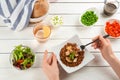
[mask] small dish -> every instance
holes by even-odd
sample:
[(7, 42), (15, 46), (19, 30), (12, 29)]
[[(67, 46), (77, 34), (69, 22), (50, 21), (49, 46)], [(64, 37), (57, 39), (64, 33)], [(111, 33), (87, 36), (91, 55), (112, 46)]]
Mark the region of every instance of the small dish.
[(55, 15), (50, 18), (50, 22), (53, 27), (58, 27), (62, 25), (63, 23), (63, 17), (58, 15)]
[[(42, 16), (41, 16), (37, 18), (30, 18), (30, 23), (34, 23), (32, 24), (37, 23), (42, 21), (48, 16), (49, 12), (49, 7), (47, 13)], [(50, 8), (50, 5), (49, 0), (47, 0), (47, 2)]]
[[(118, 30), (117, 32), (119, 33), (119, 36), (116, 37), (111, 35), (113, 35), (108, 33), (108, 32), (106, 32), (107, 26), (109, 24), (109, 25), (115, 24), (114, 22), (116, 22), (119, 23), (119, 28), (120, 28), (120, 20), (117, 19), (111, 19), (109, 20), (105, 23), (104, 32), (105, 32), (105, 34), (109, 35), (111, 38), (120, 38), (120, 29), (119, 30), (117, 29)], [(115, 34), (116, 31), (115, 31), (116, 29), (112, 29), (114, 27), (115, 28), (115, 26), (114, 26), (111, 28), (112, 29), (112, 33), (114, 33)], [(110, 30), (109, 31), (110, 31)]]
[(73, 67), (66, 66), (65, 63), (64, 65), (60, 59), (60, 54), (61, 48), (63, 48), (65, 44), (66, 46), (66, 43), (76, 43), (78, 46), (78, 48), (81, 44), (82, 46), (82, 44), (78, 36), (76, 35), (74, 36), (68, 40), (62, 43), (61, 44), (54, 47), (52, 49), (55, 53), (58, 61), (63, 68), (67, 73), (71, 73), (76, 71), (83, 67), (84, 66), (92, 60), (94, 59), (94, 56), (92, 54), (91, 55), (87, 49), (85, 49), (84, 57), (83, 61), (77, 66)]
[(30, 18), (30, 23), (38, 23), (44, 20), (48, 15), (48, 13), (46, 14), (45, 15), (38, 18)]
[[(94, 8), (90, 8), (88, 9), (82, 13), (81, 14), (79, 18), (79, 20), (80, 24), (84, 27), (90, 27), (94, 25), (96, 25), (94, 24), (98, 21), (99, 17), (99, 14), (97, 9), (93, 7)], [(81, 17), (88, 11), (93, 11), (94, 13), (94, 15), (95, 13), (98, 18), (96, 22), (91, 25), (88, 26), (84, 24), (81, 22)]]

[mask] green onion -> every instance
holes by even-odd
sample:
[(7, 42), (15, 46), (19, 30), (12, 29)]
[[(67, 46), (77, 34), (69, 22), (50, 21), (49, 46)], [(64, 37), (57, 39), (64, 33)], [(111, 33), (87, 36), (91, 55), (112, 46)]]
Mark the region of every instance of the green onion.
[(62, 25), (63, 23), (63, 18), (60, 16), (53, 16), (51, 19), (52, 24), (55, 26)]
[(75, 53), (73, 51), (71, 54), (70, 52), (69, 58), (72, 60), (74, 60), (75, 56)]

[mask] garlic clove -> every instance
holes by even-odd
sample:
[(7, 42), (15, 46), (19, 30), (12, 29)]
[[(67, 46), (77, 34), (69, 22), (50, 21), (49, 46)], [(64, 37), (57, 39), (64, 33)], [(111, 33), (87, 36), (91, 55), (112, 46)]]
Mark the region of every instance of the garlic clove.
[(66, 57), (66, 61), (68, 62), (72, 62), (72, 60), (68, 57)]
[(73, 61), (73, 62), (77, 62), (77, 58), (76, 57)]

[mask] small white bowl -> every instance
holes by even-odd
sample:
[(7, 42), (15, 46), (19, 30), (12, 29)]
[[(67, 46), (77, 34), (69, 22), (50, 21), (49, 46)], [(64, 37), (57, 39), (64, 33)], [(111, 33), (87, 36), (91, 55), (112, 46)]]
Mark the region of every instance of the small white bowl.
[[(106, 22), (114, 23), (113, 22), (113, 21), (117, 21), (120, 25), (120, 20), (116, 19), (111, 19), (107, 21)], [(120, 38), (120, 35), (119, 37), (115, 37), (111, 36), (107, 33), (105, 29), (106, 27), (106, 23), (105, 23), (104, 27), (104, 31), (106, 35), (108, 35), (112, 38)]]
[[(58, 27), (62, 25), (63, 25), (63, 17), (58, 15), (55, 15), (51, 17), (49, 21), (50, 21), (50, 24), (54, 27)], [(54, 24), (53, 18), (54, 20), (56, 16), (57, 17), (58, 17), (60, 21), (61, 19), (61, 24), (59, 23), (55, 25)]]
[[(30, 23), (37, 23), (42, 21), (48, 16), (49, 12), (49, 8), (48, 7), (48, 12), (44, 15), (38, 18), (30, 18)], [(50, 4), (49, 1), (47, 1), (49, 6), (50, 8)]]
[(56, 55), (58, 61), (63, 68), (67, 73), (71, 73), (76, 71), (80, 69), (81, 68), (94, 59), (94, 56), (91, 54), (90, 53), (87, 49), (85, 49), (84, 58), (82, 62), (80, 62), (82, 63), (77, 66), (73, 67), (65, 66), (67, 65), (63, 64), (60, 58), (60, 52), (62, 48), (63, 48), (65, 44), (70, 43), (75, 43), (79, 46), (82, 45), (82, 44), (79, 37), (76, 35), (72, 37), (66, 41), (62, 43), (61, 44), (56, 46), (52, 48), (52, 52), (53, 50)]
[[(86, 10), (82, 13), (81, 14), (79, 18), (79, 20), (80, 24), (84, 27), (90, 27), (94, 25), (96, 25), (94, 24), (98, 22), (95, 22), (93, 25), (89, 26), (84, 25), (81, 21), (81, 18), (83, 14), (85, 14), (86, 11), (94, 11), (94, 12), (97, 16), (99, 20), (99, 13), (97, 9), (93, 7), (94, 8), (90, 8)], [(97, 21), (98, 21), (98, 20), (97, 19)]]
[(45, 15), (38, 18), (30, 18), (30, 23), (37, 23), (43, 21), (48, 15), (48, 13), (46, 14)]

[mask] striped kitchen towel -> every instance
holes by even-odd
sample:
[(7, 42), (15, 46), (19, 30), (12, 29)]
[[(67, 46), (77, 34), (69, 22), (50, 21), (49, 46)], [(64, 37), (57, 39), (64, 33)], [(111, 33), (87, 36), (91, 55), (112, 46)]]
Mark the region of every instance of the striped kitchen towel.
[(12, 30), (19, 31), (25, 28), (29, 23), (29, 22), (32, 12), (34, 5), (34, 4), (36, 0), (0, 0), (0, 18), (2, 18), (5, 23), (6, 23), (8, 27), (12, 29)]

